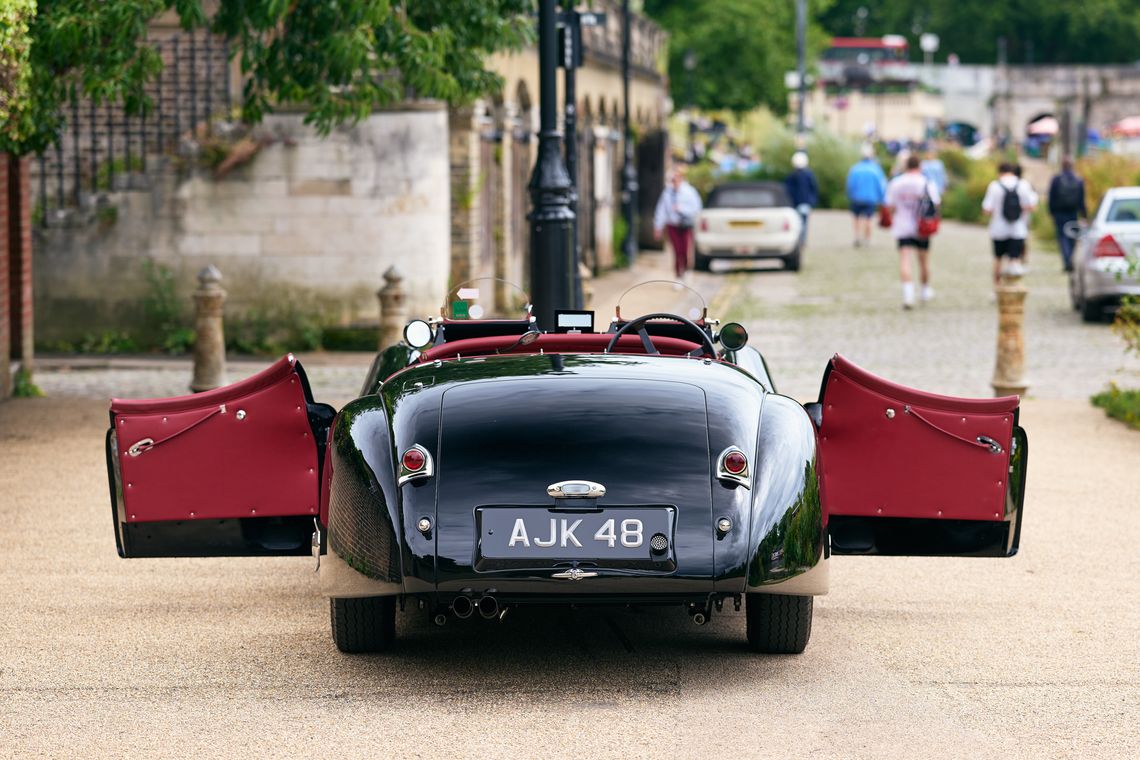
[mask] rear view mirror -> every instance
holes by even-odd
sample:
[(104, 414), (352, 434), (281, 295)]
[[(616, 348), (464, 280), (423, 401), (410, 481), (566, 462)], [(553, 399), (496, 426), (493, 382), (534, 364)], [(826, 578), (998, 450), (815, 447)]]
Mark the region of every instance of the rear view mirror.
[(421, 350), (431, 345), (434, 335), (432, 328), (428, 323), (422, 320), (413, 320), (406, 325), (403, 332), (405, 343), (410, 347)]
[(721, 328), (718, 338), (725, 350), (730, 351), (738, 351), (747, 344), (748, 334), (744, 326), (738, 323), (728, 323)]

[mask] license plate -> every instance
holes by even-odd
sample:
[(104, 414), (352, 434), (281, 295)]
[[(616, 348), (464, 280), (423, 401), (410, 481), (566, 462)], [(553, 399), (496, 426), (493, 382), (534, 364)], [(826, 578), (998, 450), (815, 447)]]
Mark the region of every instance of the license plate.
[(759, 228), (763, 226), (763, 222), (756, 220), (734, 220), (729, 222), (730, 227), (738, 228), (742, 227), (751, 228)]
[[(481, 557), (489, 559), (538, 559), (561, 560), (592, 559), (615, 560), (642, 560), (659, 559), (672, 555), (672, 541), (673, 509), (668, 507), (649, 507), (609, 508), (594, 512), (573, 512), (535, 507), (490, 507), (478, 510), (479, 550)], [(653, 537), (662, 534), (669, 544), (664, 552), (653, 554), (650, 545)]]

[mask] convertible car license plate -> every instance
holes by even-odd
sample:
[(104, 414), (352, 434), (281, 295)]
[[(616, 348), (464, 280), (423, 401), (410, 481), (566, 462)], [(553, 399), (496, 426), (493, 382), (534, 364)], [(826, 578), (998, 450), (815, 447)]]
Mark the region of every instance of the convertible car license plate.
[(730, 227), (737, 228), (759, 228), (763, 226), (763, 222), (758, 220), (734, 220), (729, 222)]
[[(492, 559), (582, 559), (648, 560), (652, 558), (651, 541), (660, 533), (672, 545), (673, 508), (667, 507), (618, 507), (589, 512), (574, 512), (533, 507), (488, 507), (479, 510), (479, 552), (482, 557)], [(668, 548), (656, 556), (663, 557), (671, 553)]]

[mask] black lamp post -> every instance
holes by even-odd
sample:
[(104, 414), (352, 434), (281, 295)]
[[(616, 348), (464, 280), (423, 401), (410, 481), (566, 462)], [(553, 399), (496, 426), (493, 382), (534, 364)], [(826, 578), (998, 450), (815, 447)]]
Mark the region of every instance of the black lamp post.
[(622, 172), (622, 186), (621, 195), (622, 213), (626, 223), (626, 232), (622, 247), (628, 264), (632, 266), (636, 259), (638, 238), (635, 215), (637, 204), (638, 185), (633, 153), (633, 140), (630, 125), (630, 98), (629, 94), (630, 82), (631, 20), (630, 0), (623, 0), (622, 6), (623, 26), (622, 65), (624, 116), (623, 130), (624, 140), (624, 156)]
[(539, 35), (538, 39), (540, 86), (540, 128), (537, 160), (529, 183), (533, 209), (530, 215), (531, 262), (531, 292), (536, 320), (540, 329), (554, 330), (555, 326), (555, 312), (560, 309), (571, 309), (574, 305), (574, 275), (573, 271), (575, 214), (571, 207), (573, 187), (562, 156), (561, 134), (557, 131), (557, 103), (556, 80), (558, 57), (555, 0), (540, 0), (538, 17)]

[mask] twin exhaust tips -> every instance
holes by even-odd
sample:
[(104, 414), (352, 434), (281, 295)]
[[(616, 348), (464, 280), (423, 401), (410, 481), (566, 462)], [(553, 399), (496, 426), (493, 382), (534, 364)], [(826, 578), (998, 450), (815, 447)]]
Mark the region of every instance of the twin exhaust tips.
[[(477, 610), (484, 619), (494, 619), (500, 615), (500, 608), (497, 600), (494, 596), (486, 595), (479, 597), (477, 601), (473, 601), (471, 597), (462, 595), (455, 597), (451, 604), (451, 612), (459, 619), (469, 619)], [(441, 612), (435, 615), (434, 620), (437, 625), (445, 625), (447, 616)]]

